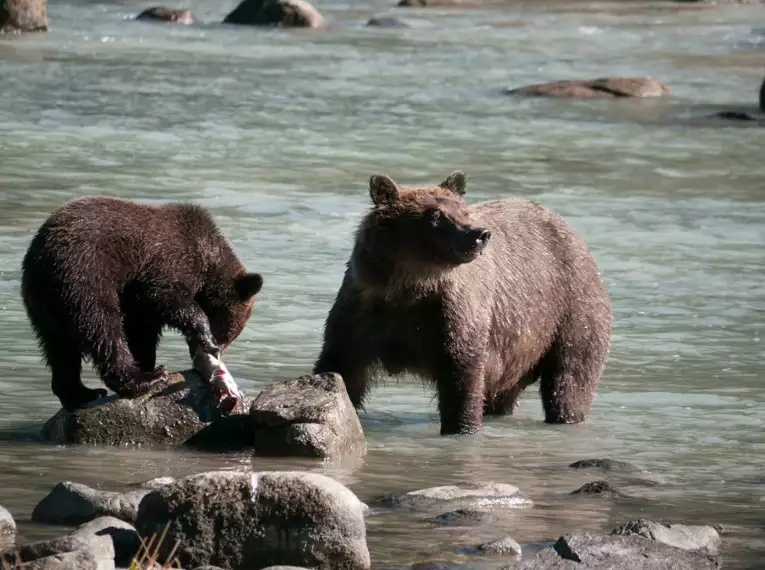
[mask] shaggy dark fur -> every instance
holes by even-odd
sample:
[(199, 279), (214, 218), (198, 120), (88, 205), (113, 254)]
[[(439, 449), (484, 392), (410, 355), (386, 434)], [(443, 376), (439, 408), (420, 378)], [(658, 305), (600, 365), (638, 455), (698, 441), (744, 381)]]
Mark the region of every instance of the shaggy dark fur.
[(556, 214), (532, 202), (521, 200), (493, 200), (467, 207), (462, 197), (465, 191), (465, 174), (456, 172), (434, 188), (399, 188), (389, 177), (373, 176), (369, 182), (373, 207), (361, 223), (340, 290), (326, 321), (323, 347), (313, 371), (341, 373), (354, 406), (361, 408), (376, 370), (390, 374), (409, 372), (434, 381), (438, 394), (442, 434), (473, 433), (481, 427), (484, 414), (505, 414), (513, 412), (523, 389), (541, 378), (541, 395), (547, 423), (576, 423), (586, 419), (609, 351), (611, 320), (610, 304), (595, 263), (583, 240)]
[(82, 358), (91, 359), (106, 386), (122, 397), (137, 397), (168, 376), (165, 366), (156, 367), (156, 350), (164, 327), (173, 327), (185, 335), (192, 356), (199, 346), (211, 354), (222, 350), (237, 338), (249, 318), (255, 296), (263, 284), (260, 274), (248, 273), (214, 223), (209, 213), (199, 206), (176, 203), (152, 206), (115, 198), (94, 196), (73, 199), (50, 215), (34, 237), (22, 265), (22, 297), (30, 321), (52, 375), (52, 390), (69, 411), (107, 394), (103, 389), (87, 389), (80, 380)]

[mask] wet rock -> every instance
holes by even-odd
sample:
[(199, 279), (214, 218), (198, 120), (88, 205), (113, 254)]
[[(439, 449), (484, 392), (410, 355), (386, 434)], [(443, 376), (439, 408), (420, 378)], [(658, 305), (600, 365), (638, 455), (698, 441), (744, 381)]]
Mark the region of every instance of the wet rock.
[[(87, 407), (70, 412), (61, 409), (43, 426), (42, 435), (45, 440), (57, 443), (70, 443), (104, 445), (125, 445), (176, 444), (185, 441), (214, 420), (220, 419), (212, 403), (212, 394), (207, 385), (198, 374), (192, 371), (171, 374), (167, 383), (135, 399), (118, 398), (113, 396), (96, 401)], [(242, 413), (249, 408), (250, 402), (245, 398), (235, 412)]]
[(644, 519), (635, 519), (617, 527), (612, 531), (610, 535), (637, 535), (681, 549), (691, 551), (703, 551), (713, 555), (718, 553), (721, 541), (719, 534), (712, 526), (700, 525), (663, 524)]
[(0, 0), (0, 34), (15, 34), (29, 32), (48, 31), (47, 4), (47, 0)]
[(410, 26), (404, 22), (396, 18), (390, 17), (377, 17), (369, 20), (365, 25), (369, 27), (394, 28), (409, 28)]
[(249, 414), (233, 414), (207, 425), (184, 442), (184, 447), (206, 451), (227, 452), (240, 451), (253, 448), (255, 444), (255, 433), (254, 426)]
[(483, 0), (400, 0), (397, 5), (400, 7), (432, 7), (445, 8), (454, 7), (458, 8), (463, 7), (467, 8), (483, 6)]
[(548, 565), (519, 565), (521, 569), (576, 568), (595, 570), (701, 570), (719, 568), (719, 562), (709, 555), (686, 551), (637, 536), (616, 536), (585, 534), (565, 535), (557, 540), (553, 547), (558, 556), (569, 564), (556, 565), (557, 561), (547, 555), (543, 562)]
[(0, 536), (10, 536), (15, 535), (16, 531), (16, 525), (14, 520), (11, 514), (8, 510), (1, 506), (0, 507)]
[(640, 468), (629, 462), (614, 460), (607, 458), (600, 459), (588, 459), (577, 461), (569, 465), (570, 468), (579, 469), (599, 469), (605, 471), (612, 471), (628, 473), (632, 473), (641, 472)]
[(311, 376), (304, 376), (272, 385), (263, 390), (252, 404), (250, 414), (255, 430), (255, 453), (259, 455), (289, 455), (323, 457), (366, 453), (366, 443), (358, 416), (350, 400), (341, 377), (333, 372)]
[(71, 536), (82, 538), (86, 540), (93, 536), (110, 537), (113, 547), (115, 564), (119, 567), (128, 567), (141, 546), (141, 540), (136, 530), (131, 524), (111, 516), (97, 518), (80, 526), (73, 532)]
[(601, 496), (611, 498), (621, 497), (625, 496), (623, 493), (606, 481), (599, 480), (587, 483), (570, 493), (571, 496)]
[(96, 490), (82, 484), (70, 482), (63, 482), (56, 485), (52, 491), (35, 507), (32, 513), (32, 521), (40, 523), (72, 525), (85, 523), (103, 516), (112, 516), (131, 524), (135, 519), (139, 503), (150, 490), (143, 489), (122, 493)]
[(725, 120), (759, 122), (765, 124), (765, 114), (760, 114), (755, 111), (721, 111), (712, 115), (713, 118)]
[(24, 544), (5, 551), (0, 558), (5, 563), (18, 570), (111, 570), (115, 569), (114, 558), (114, 551), (109, 537), (93, 536), (87, 538), (70, 536)]
[(233, 11), (226, 16), (223, 23), (258, 26), (319, 28), (325, 26), (325, 21), (322, 15), (308, 2), (304, 0), (243, 0)]
[(151, 489), (155, 489), (175, 482), (177, 480), (175, 478), (168, 476), (158, 477), (138, 484), (139, 487), (144, 488)]
[(509, 90), (507, 94), (577, 98), (607, 98), (628, 97), (641, 98), (669, 96), (669, 90), (661, 83), (651, 78), (614, 77), (610, 78), (600, 78), (592, 80), (564, 80), (541, 84), (537, 84)]
[(160, 551), (160, 563), (164, 561), (177, 539), (180, 545), (177, 555), (183, 567), (190, 568), (206, 564), (218, 565), (231, 570), (242, 570), (282, 564), (294, 564), (322, 570), (341, 568), (352, 570), (367, 570), (370, 566), (362, 504), (352, 492), (340, 483), (320, 474), (304, 472), (245, 472), (217, 471), (188, 477), (150, 492), (140, 504), (136, 527), (141, 536), (149, 536), (162, 530), (167, 522), (171, 521)]
[(455, 509), (460, 508), (486, 509), (495, 507), (502, 508), (515, 508), (530, 507), (533, 503), (516, 487), (512, 485), (499, 483), (461, 483), (429, 488), (401, 493), (393, 493), (380, 498), (379, 502), (385, 505), (414, 508), (442, 508), (447, 506)]
[(478, 553), (489, 555), (509, 555), (522, 556), (522, 547), (511, 537), (506, 535), (506, 537), (482, 544), (477, 549)]
[(309, 570), (303, 567), (287, 566), (271, 566), (262, 570)]
[(484, 509), (469, 509), (458, 509), (444, 513), (428, 519), (428, 521), (441, 524), (460, 525), (480, 524), (494, 520), (495, 515), (492, 511)]
[(144, 21), (171, 22), (188, 25), (197, 23), (197, 19), (190, 11), (179, 9), (175, 9), (164, 6), (157, 6), (146, 9), (137, 16), (135, 20)]

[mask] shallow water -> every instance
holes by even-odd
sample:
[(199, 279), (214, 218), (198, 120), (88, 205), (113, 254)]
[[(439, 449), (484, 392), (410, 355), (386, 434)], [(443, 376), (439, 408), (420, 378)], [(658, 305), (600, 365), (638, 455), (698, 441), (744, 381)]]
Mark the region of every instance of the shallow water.
[[(235, 3), (192, 0), (185, 4), (207, 24), (186, 28), (125, 21), (151, 3), (50, 2), (51, 34), (0, 40), (0, 343), (7, 348), (0, 362), (0, 502), (19, 519), (21, 540), (62, 532), (28, 523), (32, 507), (57, 481), (71, 479), (114, 491), (155, 476), (234, 467), (317, 469), (337, 477), (368, 502), (382, 493), (462, 480), (493, 480), (517, 484), (538, 506), (514, 513), (493, 527), (439, 529), (415, 516), (382, 512), (368, 520), (369, 544), (376, 564), (434, 559), (463, 560), (459, 550), (509, 531), (524, 547), (580, 529), (606, 530), (636, 514), (679, 522), (725, 524), (725, 568), (755, 568), (765, 555), (765, 390), (762, 386), (765, 245), (765, 130), (702, 120), (717, 108), (754, 108), (763, 69), (762, 7), (735, 6), (695, 9), (642, 2), (510, 2), (479, 10), (398, 10), (387, 0), (315, 3), (333, 25), (321, 31), (266, 31), (215, 26)], [(372, 173), (388, 173), (401, 183), (438, 181), (457, 168), (468, 172), (470, 201), (513, 195), (531, 198), (558, 210), (590, 242), (612, 298), (614, 319), (612, 352), (588, 423), (578, 426), (544, 426), (536, 387), (528, 390), (516, 417), (492, 420), (478, 436), (441, 439), (431, 390), (412, 380), (377, 389), (362, 420), (371, 447), (365, 459), (337, 464), (170, 451), (57, 447), (34, 442), (39, 425), (58, 408), (18, 296), (20, 261), (33, 232), (51, 210), (73, 196), (100, 193), (151, 201), (189, 198), (208, 206), (246, 264), (264, 274), (266, 283), (248, 327), (225, 357), (242, 387), (255, 393), (268, 383), (307, 372), (319, 350), (323, 320), (334, 298), (351, 246), (351, 234), (367, 204), (366, 182)], [(674, 97), (663, 101), (572, 101), (508, 98), (502, 89), (549, 80), (606, 75), (652, 75), (669, 85)], [(592, 456), (625, 459), (645, 467), (655, 486), (615, 480), (638, 499), (626, 502), (562, 499), (562, 495), (599, 475), (570, 472), (567, 463)], [(161, 345), (160, 358), (172, 368), (187, 367), (187, 351), (173, 334)], [(364, 29), (367, 18), (391, 13), (413, 24), (412, 29)], [(492, 26), (518, 19), (523, 25)], [(86, 382), (99, 385), (89, 370)]]

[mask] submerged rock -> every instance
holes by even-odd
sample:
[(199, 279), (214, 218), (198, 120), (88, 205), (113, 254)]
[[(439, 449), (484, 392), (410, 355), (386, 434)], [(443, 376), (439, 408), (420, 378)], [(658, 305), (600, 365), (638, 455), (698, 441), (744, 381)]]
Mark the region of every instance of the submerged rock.
[(365, 24), (369, 27), (394, 28), (409, 28), (410, 26), (404, 22), (393, 17), (378, 17), (372, 18)]
[(195, 16), (189, 10), (175, 9), (164, 6), (157, 6), (146, 9), (137, 16), (135, 20), (169, 22), (189, 25), (197, 23)]
[(0, 507), (0, 536), (10, 536), (15, 535), (16, 531), (16, 525), (14, 520), (11, 514), (8, 510), (1, 506)]
[(272, 385), (263, 390), (251, 405), (250, 415), (255, 431), (254, 443), (256, 455), (289, 455), (327, 457), (350, 454), (362, 454), (366, 452), (366, 443), (358, 416), (350, 400), (341, 377), (333, 372), (311, 376), (304, 376)]
[(256, 26), (320, 28), (325, 26), (325, 21), (322, 15), (306, 0), (243, 0), (233, 11), (226, 16), (224, 23)]
[(634, 473), (642, 471), (639, 467), (631, 463), (607, 458), (598, 458), (596, 459), (588, 459), (577, 461), (569, 465), (570, 468), (579, 469), (598, 469), (606, 471), (614, 471), (628, 473)]
[(487, 509), (480, 509), (468, 508), (466, 509), (458, 509), (440, 514), (434, 517), (430, 517), (427, 521), (441, 524), (458, 525), (462, 525), (479, 524), (491, 521), (495, 519), (495, 513)]
[(135, 519), (140, 501), (151, 489), (143, 489), (122, 493), (96, 490), (85, 485), (71, 482), (63, 482), (56, 485), (50, 493), (34, 508), (31, 518), (32, 522), (69, 525), (85, 523), (104, 516), (111, 516), (127, 522), (132, 523)]
[[(113, 396), (99, 400), (84, 408), (71, 412), (61, 409), (43, 426), (42, 435), (45, 440), (57, 443), (70, 443), (104, 445), (120, 445), (177, 444), (186, 440), (220, 416), (213, 404), (212, 393), (207, 385), (198, 374), (192, 371), (171, 374), (167, 383), (157, 387), (150, 392), (134, 399), (120, 398)], [(245, 399), (235, 411), (242, 412), (248, 409), (250, 402)]]
[(587, 483), (570, 493), (571, 496), (600, 496), (613, 498), (626, 496), (620, 491), (609, 483), (610, 482), (600, 480)]
[(703, 551), (713, 555), (718, 553), (721, 541), (719, 534), (712, 526), (700, 525), (663, 524), (644, 519), (635, 519), (617, 527), (612, 531), (610, 535), (638, 535), (665, 544), (688, 551)]
[(442, 508), (446, 507), (467, 509), (512, 508), (530, 507), (533, 503), (516, 487), (512, 485), (492, 482), (476, 484), (477, 483), (464, 483), (434, 487), (401, 493), (393, 493), (380, 498), (379, 502), (385, 505), (415, 508)]
[(115, 564), (119, 567), (129, 567), (132, 560), (138, 552), (141, 546), (141, 540), (136, 530), (131, 524), (111, 516), (103, 516), (95, 519), (78, 527), (71, 536), (87, 540), (94, 536), (111, 538), (113, 547)]
[(522, 548), (512, 537), (507, 536), (500, 539), (488, 542), (478, 546), (477, 551), (482, 554), (491, 555), (509, 555), (522, 556)]
[(47, 0), (0, 0), (0, 34), (14, 34), (28, 32), (48, 31), (47, 4)]
[(483, 6), (483, 0), (400, 0), (397, 5), (400, 7), (437, 7), (441, 8), (456, 7), (463, 7), (467, 8), (472, 7), (478, 7)]
[(219, 565), (230, 570), (242, 570), (282, 564), (301, 565), (319, 570), (341, 569), (367, 570), (370, 566), (362, 504), (350, 490), (338, 482), (320, 474), (304, 472), (244, 472), (218, 471), (188, 477), (150, 492), (140, 504), (136, 526), (141, 536), (149, 536), (159, 531), (170, 521), (166, 539), (162, 544), (159, 562), (163, 562), (176, 541), (181, 541), (177, 555), (183, 567), (190, 568), (205, 564)]
[[(110, 538), (94, 535), (89, 538), (69, 536), (48, 540), (44, 540), (17, 546), (2, 553), (0, 560), (11, 567), (21, 570), (115, 570), (114, 552)], [(15, 566), (19, 561), (23, 564)]]
[(715, 557), (697, 552), (690, 552), (638, 536), (617, 536), (586, 534), (577, 534), (561, 536), (552, 547), (544, 549), (536, 557), (512, 566), (512, 570), (703, 570), (720, 569), (720, 563)]
[(577, 98), (608, 98), (627, 97), (644, 98), (669, 96), (669, 90), (665, 85), (651, 78), (614, 77), (610, 78), (600, 78), (592, 80), (564, 80), (541, 84), (537, 84), (509, 90), (507, 94), (516, 95), (526, 95)]

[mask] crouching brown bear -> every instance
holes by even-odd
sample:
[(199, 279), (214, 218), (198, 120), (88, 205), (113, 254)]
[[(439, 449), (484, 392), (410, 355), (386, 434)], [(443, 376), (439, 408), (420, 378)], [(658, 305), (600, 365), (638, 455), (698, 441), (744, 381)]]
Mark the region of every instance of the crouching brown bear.
[(464, 201), (466, 177), (457, 171), (436, 187), (401, 188), (387, 176), (373, 176), (369, 182), (373, 207), (361, 222), (340, 290), (326, 320), (323, 346), (313, 372), (336, 372), (342, 375), (353, 405), (362, 407), (372, 381), (382, 373), (392, 375), (408, 372), (434, 381), (437, 390), (442, 435), (473, 433), (479, 429), (486, 414), (512, 414), (523, 389), (538, 380), (547, 423), (576, 423), (586, 419), (610, 348), (611, 306), (594, 260), (585, 243), (560, 216), (533, 202), (513, 199), (494, 200), (468, 206)]
[(24, 305), (46, 361), (52, 372), (52, 390), (67, 411), (107, 395), (104, 389), (86, 389), (81, 380), (81, 359), (91, 360), (105, 385), (121, 397), (134, 398), (149, 391), (152, 386), (167, 379), (167, 368), (156, 365), (156, 349), (165, 326), (179, 330), (186, 338), (191, 356), (199, 349), (216, 355), (237, 338), (251, 314), (254, 298), (263, 285), (261, 274), (248, 273), (207, 211), (196, 205), (180, 203), (146, 205), (118, 198), (92, 196), (73, 199), (54, 212), (37, 231), (23, 260), (21, 289)]

